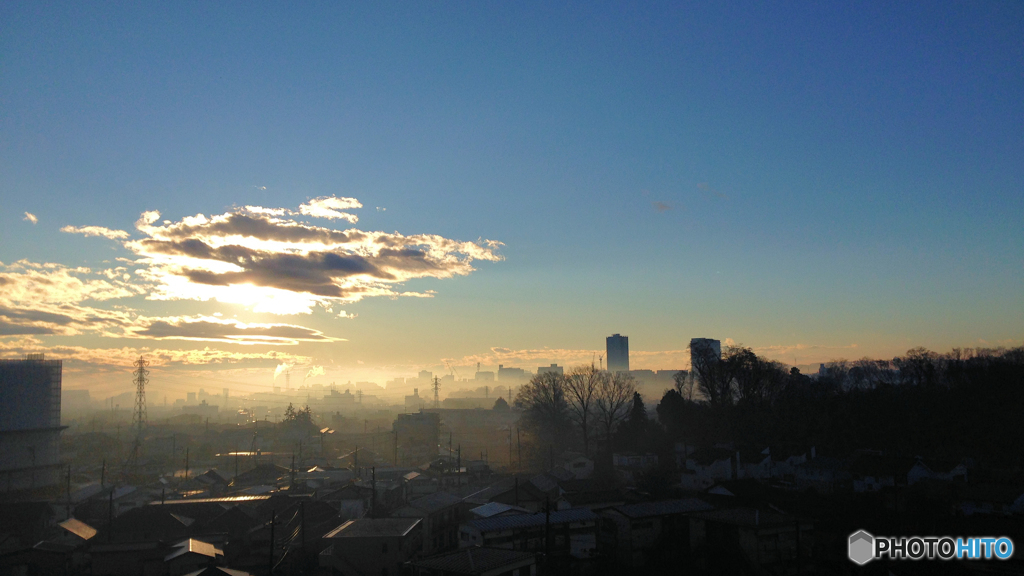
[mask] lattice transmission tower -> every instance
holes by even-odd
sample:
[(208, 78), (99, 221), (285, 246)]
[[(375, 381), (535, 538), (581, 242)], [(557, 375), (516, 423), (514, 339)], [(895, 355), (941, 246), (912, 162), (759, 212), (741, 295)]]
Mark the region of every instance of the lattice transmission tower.
[(133, 372), (136, 395), (132, 426), (135, 433), (132, 449), (125, 467), (125, 474), (137, 474), (137, 468), (141, 451), (144, 430), (147, 419), (147, 413), (145, 395), (145, 387), (149, 381), (148, 377), (149, 373), (148, 367), (150, 363), (141, 356), (132, 364), (136, 368)]

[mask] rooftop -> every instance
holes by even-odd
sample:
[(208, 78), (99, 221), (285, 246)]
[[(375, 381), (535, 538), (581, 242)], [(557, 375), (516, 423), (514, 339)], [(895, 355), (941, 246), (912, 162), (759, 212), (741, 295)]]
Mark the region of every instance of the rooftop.
[(457, 505), (462, 502), (462, 498), (445, 492), (436, 492), (417, 499), (410, 502), (408, 506), (430, 513), (436, 512), (449, 507)]
[(70, 518), (58, 524), (63, 528), (69, 532), (87, 541), (97, 534), (97, 529), (75, 518)]
[(407, 534), (422, 521), (417, 518), (363, 518), (354, 520), (350, 520), (326, 534), (324, 539), (345, 538), (403, 537)]
[(641, 518), (710, 511), (714, 507), (698, 498), (688, 498), (686, 499), (639, 503), (615, 507), (613, 509), (630, 518)]
[(444, 573), (469, 574), (481, 574), (505, 567), (512, 567), (517, 564), (522, 565), (532, 563), (535, 559), (535, 554), (528, 552), (495, 548), (473, 547), (426, 559), (410, 562), (414, 566), (430, 570), (440, 571)]
[[(534, 514), (523, 514), (503, 516), (497, 516), (470, 521), (466, 524), (483, 532), (517, 529), (539, 526), (543, 526), (546, 520), (544, 512)], [(578, 508), (552, 512), (549, 520), (551, 524), (559, 524), (596, 521), (598, 517), (592, 510), (584, 508)]]
[(173, 547), (178, 549), (168, 555), (164, 559), (165, 562), (189, 553), (193, 553), (212, 558), (219, 556), (223, 556), (223, 552), (212, 544), (190, 538), (180, 542)]

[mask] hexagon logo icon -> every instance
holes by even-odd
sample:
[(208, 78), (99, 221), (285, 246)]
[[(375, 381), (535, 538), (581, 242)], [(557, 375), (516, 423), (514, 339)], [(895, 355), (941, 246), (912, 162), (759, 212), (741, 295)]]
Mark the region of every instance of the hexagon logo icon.
[(848, 555), (850, 560), (862, 566), (873, 559), (873, 547), (874, 537), (862, 529), (850, 535), (848, 547)]

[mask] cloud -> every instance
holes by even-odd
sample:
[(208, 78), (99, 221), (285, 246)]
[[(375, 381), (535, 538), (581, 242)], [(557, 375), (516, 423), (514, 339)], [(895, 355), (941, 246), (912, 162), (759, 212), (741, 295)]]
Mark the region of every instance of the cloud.
[(293, 364), (308, 364), (313, 360), (309, 357), (273, 350), (265, 352), (237, 352), (206, 347), (202, 349), (184, 349), (180, 350), (148, 347), (94, 348), (78, 346), (44, 345), (32, 336), (13, 341), (0, 341), (0, 358), (23, 358), (25, 354), (36, 353), (45, 353), (48, 359), (60, 359), (73, 364), (80, 363), (92, 366), (109, 366), (119, 368), (129, 367), (142, 354), (150, 361), (152, 366), (204, 366), (212, 364), (236, 364), (276, 362), (289, 362)]
[(212, 341), (228, 343), (245, 344), (294, 345), (300, 342), (334, 342), (342, 339), (325, 336), (322, 332), (301, 326), (289, 324), (247, 324), (233, 320), (225, 320), (214, 317), (199, 317), (142, 318), (137, 321), (142, 326), (129, 330), (133, 336), (141, 338), (200, 341)]
[(656, 201), (651, 204), (658, 213), (669, 211), (672, 207), (668, 204), (660, 201)]
[(125, 269), (120, 268), (95, 272), (87, 268), (69, 268), (53, 263), (36, 263), (22, 260), (10, 265), (0, 265), (0, 334), (44, 334), (75, 335), (85, 332), (108, 334), (120, 333), (133, 322), (131, 312), (124, 309), (109, 310), (85, 304), (89, 301), (99, 302), (129, 297), (144, 293), (144, 287), (124, 281)]
[[(432, 296), (432, 292), (403, 292), (396, 288), (406, 281), (419, 278), (448, 278), (473, 272), (473, 260), (500, 261), (500, 242), (485, 240), (465, 242), (427, 234), (405, 236), (398, 233), (368, 232), (355, 229), (339, 230), (306, 224), (283, 216), (290, 210), (250, 206), (209, 218), (202, 214), (156, 225), (159, 212), (144, 213), (135, 227), (147, 237), (124, 244), (141, 258), (139, 275), (154, 286), (148, 297), (159, 300), (213, 300), (252, 307), (253, 311), (281, 314), (309, 313), (317, 304), (326, 308), (337, 302), (354, 302), (370, 296)], [(362, 206), (353, 198), (317, 198), (299, 208), (305, 214)]]
[(114, 230), (99, 226), (91, 226), (77, 227), (68, 225), (61, 228), (60, 232), (82, 234), (87, 237), (91, 236), (104, 237), (110, 239), (127, 239), (129, 236), (128, 232), (121, 230)]
[(354, 215), (341, 211), (356, 208), (361, 208), (362, 204), (354, 198), (338, 197), (329, 196), (316, 198), (299, 206), (299, 214), (314, 217), (328, 219), (343, 219), (351, 223), (357, 222), (358, 218)]
[(33, 224), (37, 224), (38, 222), (38, 218), (33, 214), (28, 212), (24, 212), (24, 215), (23, 220), (29, 222)]

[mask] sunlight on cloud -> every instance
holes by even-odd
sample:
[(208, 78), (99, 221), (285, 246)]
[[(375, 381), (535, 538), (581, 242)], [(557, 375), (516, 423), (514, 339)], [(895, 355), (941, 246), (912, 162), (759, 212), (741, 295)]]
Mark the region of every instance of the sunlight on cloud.
[(78, 227), (69, 225), (61, 228), (60, 231), (66, 233), (73, 233), (82, 234), (88, 237), (90, 236), (103, 237), (110, 239), (127, 239), (129, 236), (128, 232), (121, 230), (114, 230), (99, 226), (90, 226)]
[(40, 352), (60, 358), (66, 362), (122, 368), (129, 365), (142, 354), (155, 366), (229, 364), (263, 363), (268, 361), (289, 362), (293, 364), (308, 364), (313, 360), (309, 357), (273, 350), (266, 352), (236, 352), (212, 348), (178, 350), (146, 347), (94, 348), (79, 346), (44, 345), (37, 339), (29, 337), (11, 341), (0, 341), (0, 358), (20, 358), (27, 354)]
[(322, 332), (301, 326), (289, 324), (247, 323), (213, 317), (196, 316), (190, 317), (148, 318), (140, 317), (137, 322), (140, 326), (129, 331), (136, 337), (143, 338), (200, 341), (211, 341), (241, 344), (295, 345), (301, 342), (334, 342), (342, 339), (325, 336)]
[[(137, 262), (147, 267), (139, 273), (155, 285), (149, 297), (160, 300), (212, 300), (251, 307), (254, 311), (288, 315), (311, 312), (318, 305), (328, 309), (334, 302), (354, 302), (370, 296), (409, 296), (430, 297), (432, 292), (395, 291), (395, 286), (413, 278), (448, 278), (473, 272), (473, 260), (500, 261), (500, 242), (481, 239), (473, 243), (426, 234), (406, 236), (397, 233), (367, 232), (356, 229), (338, 230), (310, 225), (283, 216), (297, 213), (284, 209), (248, 206), (227, 213), (208, 217), (202, 214), (157, 224), (159, 212), (144, 212), (135, 227), (148, 237), (124, 244), (143, 259)], [(342, 217), (324, 212), (361, 207), (357, 199), (326, 197), (312, 200), (301, 206), (298, 213), (336, 219)]]
[(354, 198), (320, 197), (303, 204), (299, 208), (299, 213), (308, 216), (327, 219), (343, 219), (351, 223), (356, 223), (358, 219), (355, 215), (344, 212), (342, 210), (361, 208), (363, 205)]
[(37, 224), (38, 222), (38, 218), (33, 214), (28, 212), (24, 212), (24, 215), (23, 220), (29, 222), (33, 224)]

